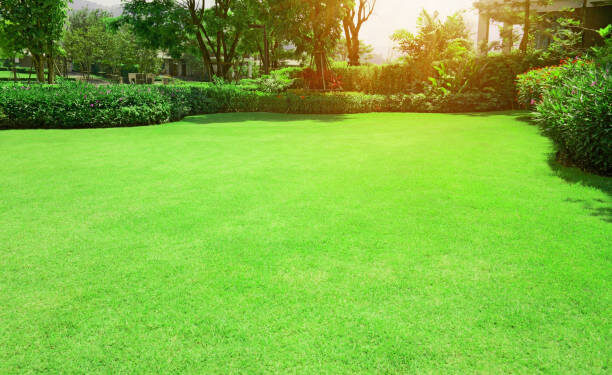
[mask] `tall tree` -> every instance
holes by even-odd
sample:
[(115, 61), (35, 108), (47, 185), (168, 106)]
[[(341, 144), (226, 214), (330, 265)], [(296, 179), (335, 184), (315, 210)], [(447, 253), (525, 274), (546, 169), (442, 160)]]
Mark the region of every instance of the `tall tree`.
[(84, 9), (75, 12), (70, 15), (67, 29), (64, 37), (63, 44), (68, 57), (72, 60), (72, 63), (78, 65), (83, 76), (89, 80), (92, 65), (96, 62), (104, 58), (107, 54), (107, 48), (112, 39), (106, 34), (106, 27), (103, 21), (105, 17), (110, 17), (109, 13), (98, 10), (89, 11), (88, 9)]
[(325, 71), (327, 68), (327, 59), (329, 54), (333, 52), (341, 35), (341, 26), (346, 10), (347, 0), (283, 0), (287, 10), (286, 16), (287, 32), (292, 43), (296, 46), (299, 53), (304, 52), (311, 56), (317, 71)]
[(124, 21), (133, 24), (137, 33), (148, 40), (151, 45), (168, 50), (176, 57), (180, 57), (186, 46), (195, 44), (201, 56), (206, 73), (226, 78), (231, 71), (236, 58), (239, 44), (253, 17), (253, 7), (258, 4), (256, 0), (213, 0), (210, 4), (203, 0), (124, 0)]
[(0, 58), (5, 58), (10, 60), (13, 72), (13, 78), (17, 81), (17, 75), (15, 63), (15, 59), (22, 54), (24, 47), (20, 43), (20, 39), (15, 37), (15, 35), (11, 35), (7, 30), (9, 29), (9, 21), (5, 20), (0, 16)]
[(356, 66), (360, 65), (360, 44), (359, 35), (361, 28), (366, 21), (370, 18), (373, 13), (377, 0), (356, 0), (356, 4), (347, 3), (347, 9), (342, 22), (345, 34), (345, 37), (348, 54), (349, 65)]

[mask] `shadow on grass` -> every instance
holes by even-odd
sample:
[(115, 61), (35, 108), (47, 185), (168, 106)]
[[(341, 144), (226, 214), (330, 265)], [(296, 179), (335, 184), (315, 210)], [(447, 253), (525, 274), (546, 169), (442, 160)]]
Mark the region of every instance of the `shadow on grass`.
[(586, 186), (595, 188), (603, 192), (608, 196), (609, 200), (595, 199), (590, 200), (582, 199), (575, 199), (569, 198), (565, 201), (582, 204), (583, 208), (590, 212), (591, 216), (597, 217), (606, 222), (612, 223), (612, 178), (590, 174), (574, 167), (566, 167), (560, 164), (556, 159), (555, 154), (551, 154), (549, 158), (548, 163), (554, 175), (561, 178), (571, 184), (580, 184)]
[(459, 116), (480, 117), (482, 118), (498, 116), (514, 116), (517, 120), (522, 121), (533, 123), (531, 117), (531, 112), (524, 110), (506, 110), (502, 111), (480, 112), (464, 112), (446, 113), (442, 113), (444, 114), (454, 116)]
[(221, 113), (200, 115), (188, 116), (178, 122), (184, 122), (198, 124), (236, 123), (248, 121), (265, 122), (276, 122), (307, 121), (314, 121), (330, 123), (340, 121), (347, 119), (351, 115), (341, 114), (287, 114), (264, 112), (251, 113), (247, 112), (234, 112), (230, 113)]

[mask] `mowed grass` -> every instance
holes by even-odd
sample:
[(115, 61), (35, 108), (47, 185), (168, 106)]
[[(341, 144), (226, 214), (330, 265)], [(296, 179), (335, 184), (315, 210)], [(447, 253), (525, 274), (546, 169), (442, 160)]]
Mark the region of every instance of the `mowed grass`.
[[(0, 78), (10, 78), (10, 79), (14, 78), (14, 73), (11, 71), (0, 71)], [(36, 79), (36, 73), (28, 74), (30, 73), (24, 73), (18, 72), (17, 75), (18, 78), (29, 78)]]
[(550, 164), (551, 144), (524, 120), (525, 113), (496, 113), (478, 115), (378, 114), (315, 116), (264, 114), (224, 114), (192, 117), (180, 122), (160, 126), (106, 129), (1, 131), (0, 181), (0, 373), (492, 373), (609, 373), (612, 354), (612, 241), (612, 180)]

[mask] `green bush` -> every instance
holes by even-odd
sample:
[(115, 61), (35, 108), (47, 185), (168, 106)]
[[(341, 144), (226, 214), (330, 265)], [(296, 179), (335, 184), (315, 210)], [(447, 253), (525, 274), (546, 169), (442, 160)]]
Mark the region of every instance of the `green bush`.
[(154, 124), (169, 121), (171, 104), (160, 91), (144, 86), (119, 85), (97, 86), (79, 83), (62, 82), (58, 85), (34, 85), (5, 84), (0, 86), (0, 107), (7, 118), (4, 122), (4, 127), (19, 128), (56, 128), (103, 127)]
[(486, 111), (498, 109), (501, 100), (492, 93), (470, 92), (444, 95), (408, 94), (386, 95), (348, 92), (317, 93), (295, 90), (275, 94), (244, 89), (241, 85), (198, 83), (179, 85), (114, 85), (96, 86), (88, 84), (62, 81), (59, 85), (32, 85), (8, 84), (0, 85), (0, 109), (5, 117), (0, 126), (7, 128), (70, 128), (122, 126), (152, 124), (178, 120), (189, 115), (223, 112), (267, 112), (317, 114), (331, 114), (390, 111), (397, 112), (449, 112)]
[(292, 70), (286, 69), (281, 70), (277, 70), (270, 73), (270, 75), (264, 75), (256, 79), (244, 79), (239, 82), (239, 84), (243, 89), (253, 91), (259, 91), (269, 93), (277, 93), (284, 92), (291, 88), (294, 82), (294, 78), (291, 78)]
[[(556, 68), (547, 69), (536, 73), (530, 72), (523, 76), (519, 77), (521, 97), (535, 105), (536, 118), (544, 134), (551, 138), (558, 152), (557, 157), (562, 162), (575, 165), (584, 169), (605, 175), (612, 175), (612, 78), (607, 67), (581, 60), (575, 60)], [(530, 97), (531, 92), (536, 94)]]

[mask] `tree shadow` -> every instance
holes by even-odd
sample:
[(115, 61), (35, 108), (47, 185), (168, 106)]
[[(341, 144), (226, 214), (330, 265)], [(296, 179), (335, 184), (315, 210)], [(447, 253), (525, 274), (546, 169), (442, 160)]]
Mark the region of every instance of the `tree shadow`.
[(336, 122), (348, 119), (352, 115), (342, 114), (289, 114), (265, 112), (250, 113), (248, 112), (233, 112), (229, 113), (219, 113), (189, 116), (177, 122), (184, 122), (202, 125), (208, 124), (231, 123), (236, 123), (249, 121), (253, 122), (271, 122), (284, 123), (296, 121), (314, 121), (328, 123)]
[(446, 113), (442, 113), (451, 116), (461, 116), (478, 117), (482, 118), (498, 116), (514, 116), (517, 120), (522, 121), (533, 123), (532, 119), (531, 112), (524, 110), (505, 110), (501, 111), (475, 112), (462, 112)]
[(548, 158), (548, 163), (554, 175), (561, 178), (571, 184), (581, 184), (581, 185), (595, 188), (601, 191), (607, 195), (609, 199), (607, 201), (602, 199), (590, 199), (592, 200), (567, 198), (566, 202), (578, 203), (582, 205), (584, 209), (590, 212), (591, 216), (597, 217), (606, 222), (612, 223), (612, 178), (587, 173), (575, 167), (567, 167), (562, 165), (557, 161), (554, 153)]

